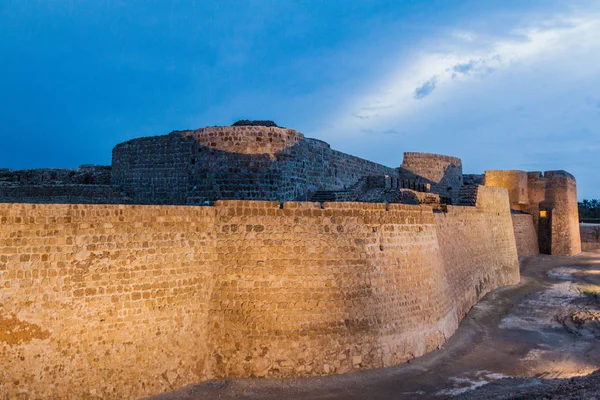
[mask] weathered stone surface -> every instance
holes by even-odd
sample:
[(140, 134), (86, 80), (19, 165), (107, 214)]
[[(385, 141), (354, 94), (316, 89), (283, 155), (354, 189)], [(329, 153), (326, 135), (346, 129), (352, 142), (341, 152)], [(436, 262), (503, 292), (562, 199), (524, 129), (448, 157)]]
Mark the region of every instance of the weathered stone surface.
[(582, 251), (588, 251), (593, 250), (600, 249), (600, 224), (594, 224), (580, 223), (580, 233), (581, 239)]
[(13, 398), (26, 391), (30, 397), (137, 398), (215, 377), (288, 376), (318, 375), (394, 365), (437, 348), (452, 334), (466, 311), (490, 289), (518, 282), (519, 274), (506, 190), (495, 188), (480, 188), (476, 207), (449, 207), (447, 213), (433, 213), (431, 206), (361, 203), (286, 203), (255, 201), (219, 201), (212, 207), (90, 205), (0, 204), (0, 281), (3, 285), (1, 322), (17, 327), (19, 339), (0, 340), (0, 395)]
[(539, 249), (537, 233), (534, 224), (532, 215), (523, 213), (513, 213), (512, 218), (513, 226), (517, 248), (518, 256), (521, 257), (527, 257), (539, 254)]
[(83, 165), (75, 169), (51, 169), (47, 168), (41, 169), (20, 170), (0, 169), (0, 187), (4, 185), (70, 185), (74, 184), (81, 185), (105, 185), (110, 184), (111, 176), (111, 166)]
[(319, 190), (343, 190), (349, 188), (365, 176), (374, 175), (397, 177), (397, 170), (356, 157), (333, 150), (325, 142), (306, 138), (296, 130), (273, 127), (251, 126), (201, 128), (194, 131), (175, 132), (169, 135), (137, 139), (117, 145), (113, 151), (113, 184), (123, 188), (135, 203), (156, 204), (202, 204), (221, 199), (270, 200), (286, 201), (295, 200), (308, 200), (313, 193)]

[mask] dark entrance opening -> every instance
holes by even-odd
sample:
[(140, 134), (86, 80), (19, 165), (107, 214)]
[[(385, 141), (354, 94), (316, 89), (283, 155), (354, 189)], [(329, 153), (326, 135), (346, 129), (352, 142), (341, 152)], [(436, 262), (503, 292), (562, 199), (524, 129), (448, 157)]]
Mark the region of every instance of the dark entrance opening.
[(540, 207), (539, 222), (538, 237), (538, 241), (540, 253), (550, 255), (552, 248), (552, 209), (549, 209)]

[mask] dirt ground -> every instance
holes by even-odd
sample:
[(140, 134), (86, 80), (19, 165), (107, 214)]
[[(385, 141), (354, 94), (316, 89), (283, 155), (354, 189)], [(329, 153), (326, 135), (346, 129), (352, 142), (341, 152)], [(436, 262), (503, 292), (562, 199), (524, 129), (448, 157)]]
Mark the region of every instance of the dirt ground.
[(457, 331), (442, 349), (399, 366), (335, 376), (292, 379), (230, 379), (205, 382), (153, 397), (152, 400), (241, 399), (319, 399), (438, 399), (458, 397), (462, 399), (573, 398), (600, 398), (600, 373), (583, 378), (567, 379), (590, 374), (600, 368), (600, 250), (573, 257), (559, 257), (540, 255), (522, 261), (521, 270), (522, 279), (519, 285), (499, 289), (489, 294), (472, 309)]

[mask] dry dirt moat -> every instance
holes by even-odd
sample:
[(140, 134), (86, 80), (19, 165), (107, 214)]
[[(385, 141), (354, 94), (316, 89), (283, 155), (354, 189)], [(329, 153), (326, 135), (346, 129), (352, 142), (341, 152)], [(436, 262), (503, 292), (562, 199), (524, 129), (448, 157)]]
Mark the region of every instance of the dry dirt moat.
[(457, 397), (463, 399), (571, 398), (600, 398), (600, 375), (596, 374), (583, 378), (568, 379), (591, 374), (600, 368), (600, 250), (571, 257), (561, 257), (540, 255), (523, 260), (521, 264), (522, 281), (519, 285), (499, 289), (489, 294), (472, 309), (457, 331), (442, 349), (400, 366), (335, 376), (294, 379), (231, 379), (206, 382), (154, 397), (153, 400), (231, 399), (417, 399)]

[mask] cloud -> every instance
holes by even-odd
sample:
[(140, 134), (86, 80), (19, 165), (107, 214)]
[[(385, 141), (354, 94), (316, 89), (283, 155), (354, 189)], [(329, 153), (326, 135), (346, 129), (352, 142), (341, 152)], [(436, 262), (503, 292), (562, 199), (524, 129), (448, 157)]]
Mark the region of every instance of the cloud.
[[(389, 69), (376, 72), (360, 86), (345, 94), (338, 110), (334, 109), (327, 130), (319, 132), (319, 137), (347, 151), (389, 165), (399, 165), (402, 151), (420, 151), (454, 155), (462, 158), (466, 173), (480, 173), (486, 169), (566, 170), (577, 175), (579, 198), (600, 197), (600, 179), (587, 156), (600, 150), (600, 96), (591, 89), (600, 86), (600, 73), (596, 67), (600, 59), (600, 10), (578, 10), (541, 19), (527, 15), (527, 22), (518, 22), (501, 33), (482, 30), (464, 35), (451, 34), (452, 26), (446, 34), (426, 39), (412, 50), (404, 49)], [(389, 130), (399, 130), (401, 135), (380, 136), (385, 145), (372, 140), (372, 133), (382, 133)], [(362, 119), (351, 117), (357, 113)]]
[(414, 98), (417, 99), (421, 99), (429, 95), (435, 90), (436, 86), (436, 78), (434, 77), (427, 81), (422, 85), (414, 90)]
[(472, 60), (467, 63), (460, 63), (455, 65), (452, 69), (455, 73), (462, 74), (467, 74), (472, 71), (475, 68), (476, 64), (476, 60)]
[(460, 40), (468, 42), (474, 41), (477, 37), (475, 33), (466, 31), (454, 31), (452, 34), (453, 37)]
[[(404, 118), (411, 118), (436, 106), (437, 102), (425, 102), (419, 101), (436, 91), (436, 101), (448, 101), (454, 97), (452, 93), (465, 87), (481, 84), (485, 79), (499, 72), (516, 70), (522, 67), (547, 63), (552, 67), (556, 65), (577, 64), (571, 67), (591, 69), (596, 62), (585, 65), (569, 54), (576, 51), (588, 52), (599, 47), (597, 39), (600, 35), (600, 14), (583, 13), (565, 16), (560, 15), (521, 27), (510, 29), (502, 36), (491, 36), (481, 33), (459, 31), (446, 35), (448, 39), (440, 38), (432, 39), (430, 44), (416, 50), (412, 55), (405, 52), (394, 68), (382, 74), (353, 96), (348, 96), (334, 115), (333, 126), (346, 135), (360, 131), (360, 127), (355, 126), (357, 114), (364, 124), (376, 124), (386, 129)], [(588, 57), (592, 58), (593, 53), (588, 53)]]
[(370, 134), (376, 134), (393, 135), (397, 135), (401, 132), (395, 129), (380, 130), (368, 129), (364, 128), (366, 129), (361, 129), (361, 133), (372, 135)]

